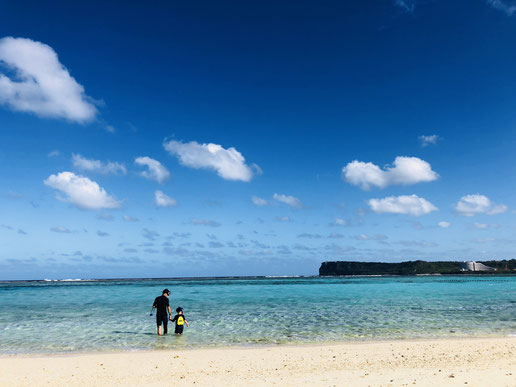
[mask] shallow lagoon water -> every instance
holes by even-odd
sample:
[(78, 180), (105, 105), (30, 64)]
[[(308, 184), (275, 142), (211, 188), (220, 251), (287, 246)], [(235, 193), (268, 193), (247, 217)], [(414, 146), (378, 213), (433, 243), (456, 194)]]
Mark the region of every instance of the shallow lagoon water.
[[(267, 345), (293, 343), (328, 343), (355, 340), (368, 340), (505, 335), (516, 335), (516, 276), (467, 276), (296, 278), (159, 279), (124, 280), (0, 282), (0, 353), (54, 353), (82, 351), (105, 351), (247, 345)], [(149, 316), (152, 303), (165, 287), (173, 291), (170, 298), (172, 307), (182, 306), (191, 325), (182, 337), (171, 335), (160, 337), (155, 336), (155, 318)]]

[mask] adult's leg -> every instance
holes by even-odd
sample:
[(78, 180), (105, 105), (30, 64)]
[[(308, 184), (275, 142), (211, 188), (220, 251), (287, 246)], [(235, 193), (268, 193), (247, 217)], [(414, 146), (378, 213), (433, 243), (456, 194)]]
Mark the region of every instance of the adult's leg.
[(162, 321), (159, 315), (156, 316), (157, 329), (157, 333), (158, 335), (162, 335), (162, 325), (161, 327)]
[(168, 332), (168, 323), (167, 319), (165, 319), (163, 320), (164, 334), (167, 334)]

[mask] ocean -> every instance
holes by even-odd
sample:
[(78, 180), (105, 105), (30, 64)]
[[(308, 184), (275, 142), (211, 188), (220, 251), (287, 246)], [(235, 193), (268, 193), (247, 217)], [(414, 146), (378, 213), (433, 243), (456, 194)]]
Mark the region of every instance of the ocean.
[[(323, 278), (316, 277), (164, 279), (29, 281), (0, 282), (0, 354), (147, 350), (180, 348), (318, 343), (332, 343), (344, 341), (485, 336), (507, 336), (516, 334), (516, 276), (459, 276), (376, 277), (345, 277)], [(190, 324), (182, 337), (176, 337), (173, 333), (163, 337), (156, 336), (155, 317), (149, 316), (153, 301), (165, 287), (171, 290), (170, 302), (172, 310), (181, 305)]]

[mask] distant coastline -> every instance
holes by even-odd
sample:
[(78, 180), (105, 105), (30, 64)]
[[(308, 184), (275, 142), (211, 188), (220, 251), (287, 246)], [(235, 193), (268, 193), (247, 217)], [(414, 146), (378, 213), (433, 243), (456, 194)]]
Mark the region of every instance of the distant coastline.
[[(516, 274), (516, 259), (509, 260), (468, 262), (454, 261), (439, 261), (429, 262), (420, 260), (395, 263), (379, 262), (338, 261), (327, 261), (322, 263), (319, 269), (319, 276), (326, 276), (359, 275), (419, 275), (442, 274), (446, 275), (455, 274), (472, 274), (499, 275)], [(471, 267), (475, 268), (475, 264), (477, 268), (472, 271)]]

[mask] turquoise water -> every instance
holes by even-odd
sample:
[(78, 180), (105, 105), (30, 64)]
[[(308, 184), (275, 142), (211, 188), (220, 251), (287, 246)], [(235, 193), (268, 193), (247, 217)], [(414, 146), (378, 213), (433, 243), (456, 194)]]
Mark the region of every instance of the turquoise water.
[[(0, 282), (0, 353), (39, 353), (85, 351), (102, 351), (243, 345), (295, 343), (326, 343), (355, 340), (480, 336), (516, 334), (516, 276), (435, 276), (430, 277), (278, 278), (193, 279), (50, 282)], [(171, 335), (160, 337), (155, 336), (155, 318), (148, 316), (153, 300), (166, 287), (171, 290), (171, 307), (182, 306), (191, 325), (182, 337)]]

